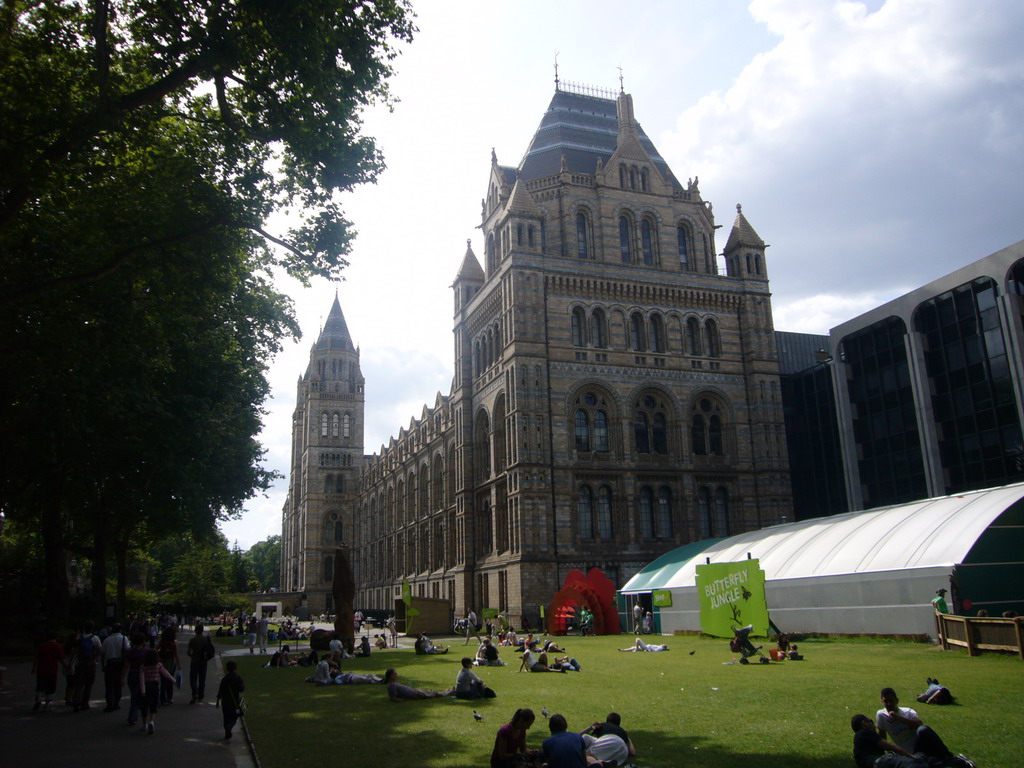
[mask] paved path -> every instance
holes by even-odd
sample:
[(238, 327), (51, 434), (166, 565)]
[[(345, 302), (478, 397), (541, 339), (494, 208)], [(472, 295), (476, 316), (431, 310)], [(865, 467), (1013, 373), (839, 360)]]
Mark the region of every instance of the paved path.
[[(0, 666), (7, 666), (0, 691), (0, 764), (14, 768), (91, 768), (95, 766), (143, 766), (154, 768), (250, 768), (254, 765), (241, 723), (237, 724), (232, 742), (224, 743), (221, 711), (214, 706), (223, 664), (219, 655), (209, 665), (206, 687), (207, 698), (204, 703), (190, 705), (187, 678), (182, 689), (175, 691), (174, 704), (160, 708), (155, 720), (157, 732), (151, 737), (126, 723), (127, 697), (122, 700), (122, 710), (104, 714), (102, 671), (93, 687), (90, 709), (74, 713), (63, 704), (64, 680), (59, 678), (56, 700), (49, 711), (32, 711), (35, 682), (30, 663), (0, 662)], [(191, 635), (182, 634), (178, 638), (182, 655)]]

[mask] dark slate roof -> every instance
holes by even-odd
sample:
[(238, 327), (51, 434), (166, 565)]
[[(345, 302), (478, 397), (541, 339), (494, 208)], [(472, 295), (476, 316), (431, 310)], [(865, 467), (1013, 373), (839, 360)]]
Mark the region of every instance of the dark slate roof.
[[(615, 100), (557, 90), (554, 95), (544, 116), (520, 165), (522, 179), (530, 180), (560, 173), (561, 157), (565, 156), (570, 171), (591, 174), (595, 172), (598, 158), (607, 163), (617, 146), (618, 126)], [(680, 186), (668, 166), (642, 128), (638, 126), (640, 142), (664, 178), (674, 185)]]
[(354, 351), (354, 347), (337, 295), (336, 295), (326, 322), (316, 343), (316, 349), (325, 350), (333, 349)]

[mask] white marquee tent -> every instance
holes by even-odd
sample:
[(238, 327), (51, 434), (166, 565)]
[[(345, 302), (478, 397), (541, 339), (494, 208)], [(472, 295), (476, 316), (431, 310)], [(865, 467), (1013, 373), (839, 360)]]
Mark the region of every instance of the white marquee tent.
[(766, 596), (772, 621), (784, 631), (845, 634), (934, 635), (935, 623), (930, 601), (939, 587), (951, 589), (974, 610), (987, 606), (1000, 612), (1010, 606), (1024, 614), (1024, 488), (1021, 484), (775, 526), (727, 538), (692, 543), (664, 555), (639, 572), (619, 591), (630, 605), (634, 595), (669, 589), (673, 605), (659, 608), (658, 623), (663, 633), (700, 630), (699, 608), (695, 584), (696, 566), (707, 562), (731, 562), (754, 557), (766, 574)]

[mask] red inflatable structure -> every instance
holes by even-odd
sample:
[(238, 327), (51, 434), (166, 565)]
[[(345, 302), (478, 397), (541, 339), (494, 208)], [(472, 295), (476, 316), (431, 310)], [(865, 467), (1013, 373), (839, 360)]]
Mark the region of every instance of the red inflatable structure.
[(567, 635), (567, 627), (575, 624), (579, 609), (585, 607), (593, 614), (593, 628), (595, 634), (617, 634), (621, 632), (618, 612), (614, 602), (615, 586), (599, 568), (592, 568), (585, 577), (581, 571), (574, 569), (567, 574), (561, 588), (555, 595), (547, 610), (547, 633), (554, 635)]

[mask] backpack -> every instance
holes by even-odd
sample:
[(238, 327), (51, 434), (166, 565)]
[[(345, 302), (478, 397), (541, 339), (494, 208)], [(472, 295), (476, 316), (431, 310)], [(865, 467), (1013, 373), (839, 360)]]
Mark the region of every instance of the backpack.
[(203, 655), (204, 659), (208, 661), (213, 659), (215, 655), (215, 649), (213, 644), (209, 637), (207, 637), (207, 641), (203, 650)]
[(91, 662), (93, 660), (95, 648), (93, 640), (94, 636), (93, 634), (89, 634), (89, 635), (81, 637), (78, 642), (78, 656), (81, 661)]

